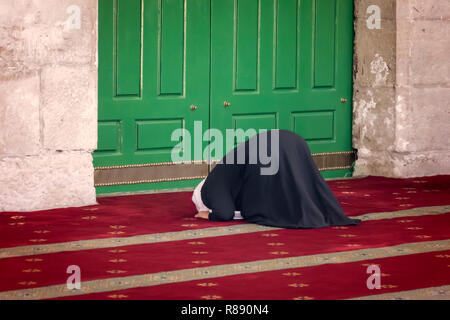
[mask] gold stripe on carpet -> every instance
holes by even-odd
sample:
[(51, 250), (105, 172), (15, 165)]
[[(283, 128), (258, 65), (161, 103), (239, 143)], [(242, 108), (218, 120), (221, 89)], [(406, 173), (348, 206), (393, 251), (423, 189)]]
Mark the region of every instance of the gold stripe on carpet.
[(337, 264), (416, 254), (446, 250), (450, 250), (450, 240), (410, 243), (386, 247), (364, 249), (312, 255), (254, 261), (204, 267), (130, 276), (88, 281), (81, 283), (81, 290), (69, 290), (66, 284), (56, 285), (29, 289), (15, 290), (0, 292), (0, 300), (43, 299), (48, 299), (60, 297), (81, 295), (95, 293), (115, 291), (133, 288), (154, 286), (166, 284), (238, 275), (261, 272), (317, 266), (327, 264)]
[(421, 207), (403, 210), (389, 212), (385, 212), (371, 213), (361, 215), (354, 217), (350, 217), (360, 219), (363, 221), (377, 220), (390, 219), (404, 217), (422, 216), (431, 215), (435, 215), (444, 214), (450, 211), (450, 205), (442, 205), (444, 206), (439, 206)]
[[(25, 246), (20, 246), (0, 249), (0, 259), (5, 258), (43, 254), (55, 253), (65, 251), (74, 251), (96, 249), (134, 245), (148, 244), (175, 241), (241, 234), (275, 230), (279, 230), (280, 228), (269, 227), (252, 224), (241, 224), (232, 226), (197, 229), (162, 233), (138, 235), (129, 237), (109, 238), (82, 240), (50, 244)], [(450, 205), (408, 209), (391, 212), (382, 212), (365, 214), (353, 217), (365, 221), (415, 216), (435, 215), (444, 214), (450, 211)]]
[(349, 299), (347, 300), (450, 300), (450, 285), (443, 285), (445, 286), (432, 287), (413, 290), (394, 292), (382, 294), (361, 297)]

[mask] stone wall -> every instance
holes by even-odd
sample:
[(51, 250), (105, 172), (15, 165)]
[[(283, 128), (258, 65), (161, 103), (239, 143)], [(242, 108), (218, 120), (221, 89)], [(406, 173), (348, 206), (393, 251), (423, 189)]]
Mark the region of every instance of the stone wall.
[(97, 0), (0, 0), (0, 207), (0, 211), (23, 211), (92, 204), (96, 203), (93, 179), (92, 153), (97, 143)]
[[(353, 143), (358, 152), (354, 175), (377, 175), (397, 177), (406, 177), (442, 174), (450, 174), (450, 42), (450, 1), (432, 0), (355, 0), (355, 61)], [(381, 29), (368, 29), (366, 23), (368, 16), (367, 7), (374, 4), (380, 7), (381, 15)]]

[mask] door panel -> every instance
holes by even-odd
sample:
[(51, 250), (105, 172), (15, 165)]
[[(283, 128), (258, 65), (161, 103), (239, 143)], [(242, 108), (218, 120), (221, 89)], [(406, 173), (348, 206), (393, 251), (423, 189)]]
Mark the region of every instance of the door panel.
[(286, 1), (277, 1), (274, 16), (274, 24), (276, 29), (274, 32), (274, 50), (273, 48), (274, 62), (273, 87), (275, 89), (297, 89), (298, 77), (298, 22), (298, 13), (299, 9), (297, 0), (288, 0)]
[[(212, 1), (211, 50), (211, 126), (224, 130), (228, 128), (277, 128), (291, 130), (303, 136), (307, 141), (313, 153), (351, 150), (351, 99), (352, 1), (326, 0), (222, 0)], [(349, 102), (341, 103), (341, 98), (345, 98)], [(225, 107), (223, 102), (229, 102), (229, 106)]]
[(116, 55), (115, 60), (116, 86), (115, 97), (139, 97), (141, 90), (141, 18), (141, 0), (132, 0), (127, 2), (121, 1), (117, 1), (116, 6), (117, 10), (116, 17), (116, 34), (115, 43)]

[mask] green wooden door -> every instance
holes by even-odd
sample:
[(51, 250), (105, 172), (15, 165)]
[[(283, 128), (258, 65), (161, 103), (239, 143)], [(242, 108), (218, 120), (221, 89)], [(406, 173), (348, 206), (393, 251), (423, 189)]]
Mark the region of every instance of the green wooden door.
[[(210, 57), (210, 0), (99, 0), (99, 80), (98, 96), (99, 104), (98, 149), (94, 154), (94, 164), (97, 173), (106, 174), (106, 183), (96, 183), (98, 192), (130, 191), (144, 189), (181, 187), (190, 184), (182, 180), (158, 179), (161, 171), (172, 169), (168, 164), (171, 160), (171, 150), (179, 141), (171, 141), (171, 133), (178, 128), (184, 128), (192, 132), (194, 121), (202, 121), (205, 127), (209, 125)], [(156, 163), (163, 164), (154, 170), (154, 179), (139, 179), (143, 174), (143, 165)], [(120, 168), (129, 170), (121, 173)], [(195, 106), (196, 110), (191, 110), (191, 106)]]
[[(301, 135), (308, 143), (313, 153), (328, 153), (351, 150), (352, 45), (353, 5), (351, 0), (221, 0), (212, 2), (212, 18), (211, 35), (212, 55), (211, 126), (219, 128), (266, 129), (279, 128), (293, 131)], [(334, 170), (323, 174), (327, 176), (340, 176), (347, 170)]]
[[(347, 167), (318, 157), (351, 152), (353, 0), (99, 0), (99, 104), (98, 149), (94, 154), (94, 165), (96, 169), (96, 184), (98, 192), (130, 191), (193, 186), (208, 171), (171, 165), (171, 150), (179, 142), (170, 140), (174, 129), (185, 128), (194, 134), (194, 121), (202, 121), (203, 129), (218, 128), (223, 132), (227, 129), (267, 129), (276, 128), (292, 130), (304, 137), (322, 164), (323, 173), (325, 177), (342, 176), (352, 171)], [(191, 154), (196, 155), (192, 142)]]

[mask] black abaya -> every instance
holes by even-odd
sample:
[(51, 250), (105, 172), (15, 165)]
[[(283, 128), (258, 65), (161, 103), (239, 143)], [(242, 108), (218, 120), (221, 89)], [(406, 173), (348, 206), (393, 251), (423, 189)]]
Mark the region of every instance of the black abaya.
[[(275, 161), (279, 161), (278, 172), (269, 176), (261, 174), (261, 168), (269, 168), (269, 164), (265, 164), (258, 158), (256, 162), (249, 161), (250, 144), (256, 141), (259, 150), (262, 133), (256, 135), (229, 152), (234, 154), (235, 163), (231, 163), (226, 156), (215, 166), (206, 179), (201, 191), (202, 202), (213, 211), (209, 215), (209, 220), (220, 221), (227, 221), (233, 219), (235, 211), (240, 211), (244, 219), (248, 222), (262, 225), (286, 228), (317, 228), (338, 225), (358, 225), (360, 220), (348, 218), (326, 182), (321, 175), (312, 158), (310, 150), (303, 138), (293, 132), (285, 130), (276, 130), (279, 135), (279, 156), (277, 157), (276, 147), (272, 148), (271, 137), (275, 130), (271, 130), (266, 133), (267, 148), (266, 153)], [(245, 148), (245, 161), (237, 162), (237, 154)]]

